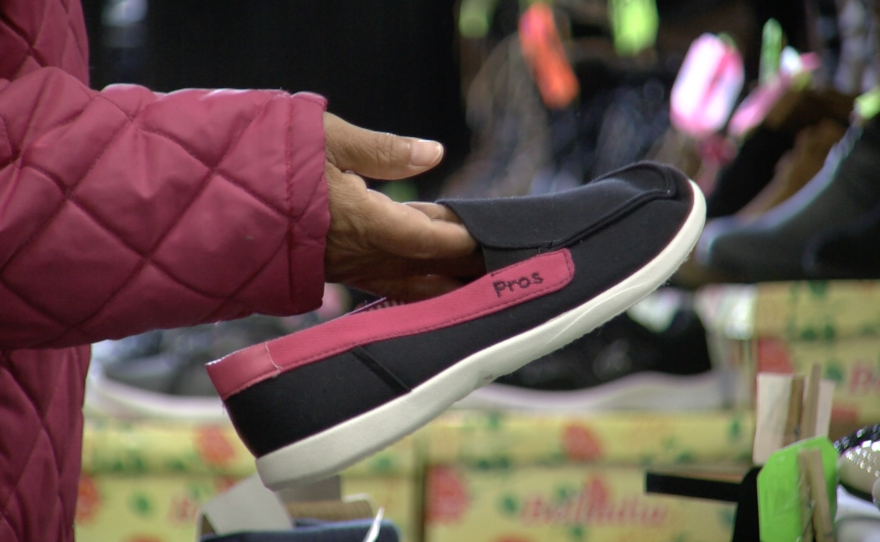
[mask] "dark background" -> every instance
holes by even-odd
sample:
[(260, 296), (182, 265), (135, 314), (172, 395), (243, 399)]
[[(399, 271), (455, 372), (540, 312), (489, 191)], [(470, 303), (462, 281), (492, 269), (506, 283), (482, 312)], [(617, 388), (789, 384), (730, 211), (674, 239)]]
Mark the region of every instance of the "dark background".
[(144, 38), (142, 48), (119, 48), (115, 34), (100, 23), (104, 0), (83, 0), (89, 30), (93, 88), (116, 82), (142, 83), (159, 92), (189, 87), (278, 88), (293, 92), (307, 90), (328, 97), (330, 111), (353, 123), (371, 129), (438, 140), (446, 146), (446, 158), (440, 167), (419, 181), (426, 193), (462, 161), (468, 150), (469, 135), (465, 123), (455, 45), (454, 0), (150, 0), (142, 34)]
[[(330, 111), (355, 124), (379, 131), (436, 139), (446, 145), (446, 158), (440, 167), (418, 179), (420, 197), (432, 199), (443, 179), (460, 165), (470, 149), (470, 136), (465, 122), (456, 23), (457, 0), (149, 0), (146, 19), (133, 28), (111, 28), (102, 23), (102, 11), (109, 0), (82, 0), (89, 30), (93, 88), (117, 82), (140, 83), (160, 92), (189, 87), (276, 88), (294, 92), (306, 89), (328, 97)], [(832, 0), (657, 0), (662, 22), (658, 45), (681, 57), (692, 40), (704, 31), (724, 31), (726, 25), (743, 26), (741, 39), (751, 78), (756, 75), (760, 25), (770, 16), (781, 21), (791, 43), (803, 51), (809, 48), (805, 6), (819, 6)], [(500, 0), (494, 30), (502, 35), (515, 31), (519, 0)], [(735, 5), (748, 21), (737, 23), (728, 14)]]

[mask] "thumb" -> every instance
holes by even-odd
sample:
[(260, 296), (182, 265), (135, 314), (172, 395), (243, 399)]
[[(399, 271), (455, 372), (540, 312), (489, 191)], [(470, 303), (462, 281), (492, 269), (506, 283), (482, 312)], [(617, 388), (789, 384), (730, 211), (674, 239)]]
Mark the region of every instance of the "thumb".
[(342, 171), (352, 171), (360, 175), (380, 180), (393, 180), (408, 177), (425, 171), (438, 164), (443, 154), (443, 146), (437, 142), (372, 131), (355, 126), (329, 113), (324, 113), (324, 120), (327, 160)]

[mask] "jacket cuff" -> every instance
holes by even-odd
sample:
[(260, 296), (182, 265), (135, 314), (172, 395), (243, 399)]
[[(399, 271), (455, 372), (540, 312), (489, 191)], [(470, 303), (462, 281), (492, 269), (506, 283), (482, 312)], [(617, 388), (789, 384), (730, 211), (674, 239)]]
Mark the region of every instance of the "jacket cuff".
[(326, 99), (313, 93), (296, 93), (292, 99), (289, 124), (287, 128), (288, 146), (288, 206), (290, 210), (289, 263), (289, 290), (293, 307), (296, 313), (308, 312), (319, 307), (322, 302), (325, 276), (324, 263), (326, 240), (330, 222), (327, 183), (324, 175), (325, 159), (325, 137), (323, 125), (323, 116), (327, 103)]

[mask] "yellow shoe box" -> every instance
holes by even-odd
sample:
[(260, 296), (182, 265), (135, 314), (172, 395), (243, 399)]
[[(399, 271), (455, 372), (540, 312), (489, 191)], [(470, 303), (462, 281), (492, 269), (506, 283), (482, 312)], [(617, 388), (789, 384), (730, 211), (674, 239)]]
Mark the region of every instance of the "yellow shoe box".
[[(255, 471), (254, 459), (229, 423), (212, 424), (153, 420), (132, 421), (87, 418), (83, 437), (83, 458), (75, 525), (77, 539), (98, 542), (128, 542), (136, 540), (155, 542), (192, 542), (197, 536), (197, 514), (200, 506)], [(420, 526), (421, 480), (414, 438), (407, 438), (343, 472), (341, 478), (343, 496), (366, 495), (376, 508), (384, 507), (386, 517), (397, 525), (405, 542), (417, 541)]]
[(846, 432), (854, 427), (880, 422), (880, 290), (880, 281), (806, 281), (796, 282), (763, 283), (755, 285), (722, 285), (706, 287), (697, 293), (697, 305), (708, 331), (714, 362), (728, 371), (734, 402), (743, 407), (754, 402), (755, 376), (758, 372), (807, 374), (815, 363), (821, 367), (823, 377), (836, 382), (832, 416), (832, 432)]
[(735, 508), (732, 504), (645, 494), (645, 475), (649, 468), (705, 468), (709, 471), (746, 472), (754, 438), (754, 419), (750, 412), (723, 411), (691, 412), (625, 412), (582, 414), (540, 414), (459, 411), (446, 413), (428, 426), (422, 435), (426, 461), (424, 542), (555, 542), (562, 541), (625, 542), (720, 541), (731, 537)]
[(461, 465), (436, 465), (428, 469), (426, 481), (426, 509), (425, 542), (576, 542), (673, 542), (677, 541), (712, 542), (730, 540), (736, 507), (731, 504), (644, 494), (645, 471), (640, 467), (581, 465), (522, 466), (511, 469), (483, 469)]

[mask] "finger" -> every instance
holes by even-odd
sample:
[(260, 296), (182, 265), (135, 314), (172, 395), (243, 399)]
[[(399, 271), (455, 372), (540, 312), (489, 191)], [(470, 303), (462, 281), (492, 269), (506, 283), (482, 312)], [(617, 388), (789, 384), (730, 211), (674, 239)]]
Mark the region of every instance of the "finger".
[(409, 206), (421, 212), (433, 220), (442, 220), (455, 223), (462, 223), (461, 219), (452, 210), (452, 209), (444, 205), (424, 202), (406, 202), (405, 205)]
[(324, 114), (324, 127), (326, 140), (327, 160), (343, 171), (349, 170), (367, 177), (384, 180), (394, 180), (409, 177), (427, 170), (439, 163), (443, 155), (443, 146), (437, 142), (372, 131), (355, 126), (329, 113)]
[(373, 241), (377, 247), (390, 253), (408, 258), (426, 259), (433, 258), (453, 258), (467, 256), (476, 250), (477, 244), (462, 224), (440, 219), (434, 219), (414, 207), (394, 202), (382, 194), (370, 192), (372, 210), (370, 214), (377, 222), (377, 227), (372, 230)]

